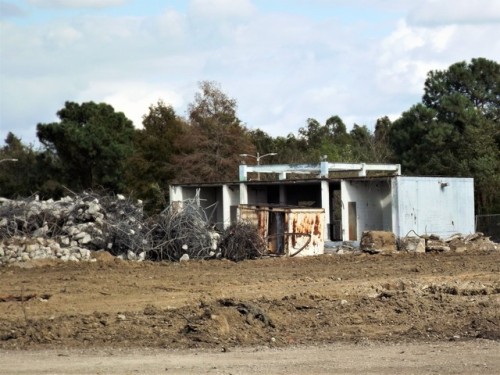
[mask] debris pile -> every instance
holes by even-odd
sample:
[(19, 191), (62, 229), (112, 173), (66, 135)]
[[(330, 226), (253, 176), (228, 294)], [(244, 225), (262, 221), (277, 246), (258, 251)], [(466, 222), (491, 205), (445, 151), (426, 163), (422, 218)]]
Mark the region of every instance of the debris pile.
[(1, 243), (0, 262), (6, 263), (34, 259), (90, 260), (90, 250), (105, 249), (115, 255), (126, 253), (131, 250), (138, 251), (136, 234), (142, 230), (142, 207), (140, 202), (134, 204), (121, 195), (114, 197), (103, 197), (87, 192), (74, 197), (65, 197), (57, 201), (52, 200), (40, 201), (37, 196), (22, 200), (0, 199), (0, 239)]
[(364, 231), (361, 238), (360, 245), (360, 249), (365, 252), (373, 254), (384, 253), (394, 253), (397, 249), (396, 242), (396, 238), (394, 233), (385, 231)]
[(392, 232), (382, 231), (364, 231), (359, 245), (359, 249), (344, 242), (334, 248), (332, 252), (337, 254), (352, 253), (360, 251), (372, 254), (389, 254), (397, 251), (417, 253), (436, 252), (451, 252), (489, 251), (500, 250), (500, 245), (490, 240), (490, 238), (479, 232), (467, 235), (463, 235), (458, 233), (443, 239), (436, 235), (419, 235), (413, 232), (404, 237), (397, 239)]
[(102, 196), (92, 193), (87, 192), (73, 197), (65, 197), (57, 201), (52, 200), (40, 201), (37, 196), (22, 200), (11, 200), (0, 198), (0, 264), (10, 263), (35, 259), (58, 259), (76, 261), (92, 259), (92, 251), (104, 250), (122, 259), (141, 261), (146, 259), (178, 261), (182, 259), (202, 259), (226, 257), (234, 261), (261, 256), (266, 250), (262, 239), (258, 236), (257, 229), (244, 224), (234, 226), (228, 231), (224, 232), (223, 240), (224, 246), (219, 249), (220, 235), (209, 222), (205, 209), (202, 208), (198, 197), (168, 207), (158, 215), (148, 217), (144, 214), (141, 201), (133, 202), (122, 195), (112, 196)]
[(251, 223), (242, 221), (231, 225), (222, 234), (219, 246), (221, 251), (221, 256), (234, 261), (239, 261), (245, 259), (249, 259), (261, 257), (267, 253), (267, 247), (263, 238), (258, 233), (258, 229)]
[(500, 246), (482, 233), (477, 232), (467, 235), (463, 235), (458, 233), (443, 239), (436, 235), (423, 235), (407, 236), (399, 240), (398, 246), (400, 251), (423, 253), (428, 252), (448, 252), (485, 251), (500, 250)]
[(183, 203), (181, 208), (176, 205), (171, 205), (157, 216), (149, 220), (151, 248), (149, 252), (150, 257), (156, 260), (179, 260), (185, 255), (184, 259), (204, 259), (216, 256), (217, 245), (215, 238), (217, 233), (210, 226), (205, 210), (194, 200), (188, 200)]
[(76, 246), (62, 247), (59, 242), (52, 239), (37, 237), (36, 239), (24, 237), (13, 237), (9, 240), (3, 239), (0, 243), (0, 265), (18, 262), (23, 262), (32, 260), (47, 259), (59, 259), (63, 261), (91, 261), (91, 250)]
[[(8, 239), (14, 237), (48, 238), (57, 239), (63, 247), (80, 246), (93, 250), (105, 248), (116, 253), (123, 251), (122, 242), (132, 243), (127, 248), (134, 245), (132, 234), (141, 229), (142, 213), (142, 207), (133, 204), (120, 194), (116, 198), (102, 197), (88, 193), (73, 198), (68, 196), (56, 201), (51, 200), (41, 201), (36, 197), (23, 200), (0, 199), (0, 239)], [(116, 241), (125, 235), (127, 241)]]

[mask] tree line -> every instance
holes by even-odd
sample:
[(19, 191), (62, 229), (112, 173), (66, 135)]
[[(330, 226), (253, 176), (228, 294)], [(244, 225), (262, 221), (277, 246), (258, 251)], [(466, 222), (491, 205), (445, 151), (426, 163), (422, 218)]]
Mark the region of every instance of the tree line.
[(435, 70), (428, 73), (421, 102), (414, 105), (393, 122), (387, 117), (378, 118), (372, 132), (366, 125), (353, 124), (350, 132), (339, 116), (333, 115), (323, 123), (311, 117), (296, 133), (274, 137), (259, 129), (249, 130), (237, 116), (237, 101), (224, 93), (216, 82), (203, 81), (188, 108), (187, 117), (179, 116), (172, 107), (161, 100), (151, 106), (143, 117), (142, 128), (136, 129), (125, 115), (106, 103), (86, 102), (82, 103), (68, 102), (57, 112), (58, 122), (37, 124), (37, 136), (42, 146), (38, 150), (24, 143), (12, 132), (8, 133), (0, 152), (0, 160), (17, 159), (15, 163), (0, 161), (0, 196), (11, 198), (26, 197), (36, 193), (45, 198), (57, 198), (68, 193), (92, 189), (125, 194), (145, 200), (149, 211), (159, 210), (168, 203), (168, 184), (183, 182), (211, 182), (232, 181), (238, 179), (238, 166), (242, 160), (240, 154), (275, 153), (272, 163), (316, 163), (324, 156), (333, 162), (401, 163), (404, 175), (439, 175), (475, 177), (476, 213), (500, 213), (500, 64), (480, 57), (467, 62), (455, 63), (445, 70)]

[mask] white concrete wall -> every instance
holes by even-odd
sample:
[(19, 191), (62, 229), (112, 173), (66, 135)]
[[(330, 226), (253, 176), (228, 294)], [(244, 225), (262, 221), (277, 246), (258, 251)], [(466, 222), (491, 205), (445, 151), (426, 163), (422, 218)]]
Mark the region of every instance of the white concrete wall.
[[(236, 220), (237, 216), (236, 212), (237, 208), (240, 203), (240, 185), (223, 185), (223, 204), (224, 212), (223, 223), (223, 227), (226, 228), (232, 223), (232, 220)], [(233, 211), (233, 217), (231, 217)]]
[(356, 202), (357, 218), (357, 240), (360, 240), (362, 232), (368, 230), (392, 230), (392, 209), (391, 186), (390, 180), (343, 180), (341, 184), (342, 216), (342, 222), (343, 240), (347, 241), (349, 238), (349, 229), (348, 202)]
[(196, 195), (196, 188), (190, 187), (177, 186), (176, 189), (178, 190), (182, 190), (182, 192), (180, 195), (181, 199), (178, 200), (183, 200), (194, 199)]
[(178, 186), (170, 185), (169, 189), (170, 195), (170, 202), (179, 202), (183, 200), (183, 188), (182, 186)]
[(331, 209), (330, 205), (332, 192), (330, 192), (329, 182), (324, 179), (321, 183), (321, 205), (325, 212), (324, 215), (323, 230), (324, 236), (324, 240), (330, 240), (328, 228), (331, 222), (331, 216), (330, 218)]
[[(356, 202), (357, 238), (359, 240), (364, 230), (382, 230), (393, 231), (397, 237), (403, 237), (413, 230), (419, 235), (434, 234), (444, 237), (456, 233), (468, 234), (474, 232), (474, 187), (472, 178), (430, 177), (417, 177), (397, 176), (390, 179), (375, 179), (345, 180), (341, 181), (342, 219), (342, 237), (346, 242), (349, 238), (348, 202)], [(206, 187), (201, 189), (202, 206), (206, 207), (218, 201), (217, 213), (214, 219), (227, 226), (229, 213), (227, 206), (236, 206), (241, 203), (259, 204), (267, 201), (267, 188), (235, 184), (223, 187)], [(195, 197), (196, 187), (176, 186), (170, 189), (170, 201), (180, 201)], [(283, 192), (279, 200), (285, 199)]]
[(229, 185), (229, 204), (232, 206), (238, 206), (240, 203), (240, 186), (238, 185)]
[[(210, 220), (215, 224), (220, 224), (224, 222), (223, 200), (222, 187), (202, 187), (200, 190), (200, 206), (204, 208), (207, 215), (208, 216), (212, 215)], [(187, 186), (175, 186), (174, 188), (170, 187), (170, 192), (176, 195), (170, 197), (170, 202), (177, 201), (181, 202), (183, 201), (193, 199), (196, 197), (197, 187)], [(221, 227), (222, 230), (222, 225), (218, 225)]]
[(397, 237), (404, 237), (411, 231), (415, 231), (418, 235), (433, 234), (446, 237), (456, 233), (469, 234), (475, 232), (474, 219), (474, 187), (472, 178), (430, 177), (407, 177), (399, 176), (393, 180), (393, 188), (397, 198), (397, 202), (395, 202), (393, 216), (398, 219), (399, 225), (393, 229)]

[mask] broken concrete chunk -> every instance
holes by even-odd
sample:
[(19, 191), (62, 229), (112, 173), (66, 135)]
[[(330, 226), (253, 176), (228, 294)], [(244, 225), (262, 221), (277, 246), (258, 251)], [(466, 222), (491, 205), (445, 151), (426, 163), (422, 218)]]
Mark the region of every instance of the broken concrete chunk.
[(101, 206), (97, 203), (93, 202), (90, 202), (88, 207), (87, 212), (91, 215), (95, 215), (101, 210)]
[(425, 253), (426, 249), (425, 240), (424, 238), (416, 237), (403, 237), (405, 238), (401, 238), (399, 245), (399, 250), (402, 251), (418, 253)]
[(443, 252), (450, 251), (450, 248), (444, 241), (440, 240), (436, 240), (428, 239), (426, 243), (426, 251), (436, 251)]
[(469, 235), (465, 237), (464, 242), (467, 242), (474, 241), (484, 236), (484, 234), (480, 232), (476, 232), (476, 233), (469, 234)]
[(444, 238), (444, 242), (448, 243), (452, 241), (459, 240), (460, 240), (462, 239), (462, 235), (459, 233), (455, 233), (457, 234), (454, 234), (445, 239)]
[(385, 231), (364, 231), (360, 243), (360, 248), (362, 251), (374, 254), (379, 253), (391, 253), (396, 251), (396, 238), (394, 233)]
[(81, 244), (86, 244), (90, 243), (92, 239), (90, 235), (86, 233), (85, 234), (78, 242)]

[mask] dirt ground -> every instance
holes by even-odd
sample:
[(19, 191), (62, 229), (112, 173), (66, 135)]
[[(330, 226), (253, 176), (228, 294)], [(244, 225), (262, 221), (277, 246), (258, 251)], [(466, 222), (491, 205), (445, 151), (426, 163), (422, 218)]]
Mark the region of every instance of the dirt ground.
[(325, 345), (330, 346), (396, 348), (400, 351), (401, 345), (425, 346), (440, 345), (470, 355), (470, 345), (485, 345), (497, 353), (500, 339), (500, 251), (479, 251), (478, 252), (375, 255), (362, 254), (317, 256), (304, 258), (269, 258), (236, 263), (224, 260), (192, 261), (177, 263), (127, 262), (104, 256), (92, 263), (57, 263), (48, 261), (0, 267), (0, 346), (5, 358), (15, 358), (16, 353), (48, 353), (52, 350), (67, 350), (79, 353), (94, 351), (117, 354), (129, 350), (149, 351), (162, 350), (198, 350), (231, 355), (260, 347), (270, 351), (314, 347), (319, 353)]
[(371, 374), (426, 375), (431, 374), (498, 375), (500, 366), (500, 343), (490, 340), (476, 339), (467, 341), (453, 341), (430, 343), (382, 343), (374, 342), (359, 344), (343, 343), (307, 346), (295, 346), (283, 348), (253, 347), (240, 347), (227, 351), (207, 349), (170, 350), (156, 349), (78, 350), (0, 351), (0, 373), (12, 375), (27, 374), (43, 374), (60, 375), (75, 374), (138, 375), (167, 374), (171, 375), (200, 374), (222, 374), (226, 375), (249, 374), (272, 374), (276, 375), (307, 374), (341, 374), (362, 375)]

